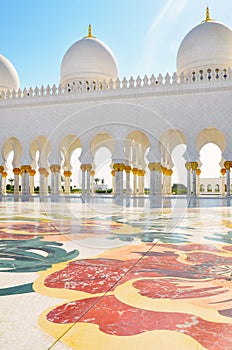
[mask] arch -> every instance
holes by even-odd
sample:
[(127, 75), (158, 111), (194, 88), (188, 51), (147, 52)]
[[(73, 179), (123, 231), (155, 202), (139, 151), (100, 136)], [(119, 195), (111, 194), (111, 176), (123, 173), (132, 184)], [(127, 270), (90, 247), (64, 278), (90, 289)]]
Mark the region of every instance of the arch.
[(133, 130), (125, 137), (124, 146), (125, 153), (127, 162), (133, 166), (131, 167), (137, 167), (143, 169), (147, 168), (146, 167), (145, 155), (150, 146), (150, 142), (147, 136), (143, 131), (137, 130)]
[(22, 152), (22, 146), (19, 140), (15, 137), (10, 137), (12, 138), (7, 139), (3, 145), (2, 150), (2, 156), (5, 163), (11, 151), (13, 151), (14, 154), (12, 162), (13, 168), (21, 167), (20, 166), (20, 159)]
[(213, 188), (212, 190), (212, 185), (211, 184), (207, 184), (207, 192), (212, 192)]
[(162, 163), (170, 168), (172, 168), (174, 164), (171, 156), (173, 151), (178, 145), (183, 144), (187, 144), (186, 138), (185, 136), (180, 130), (176, 129), (169, 129), (163, 133), (160, 139), (159, 144), (160, 152), (162, 159)]
[(68, 170), (72, 169), (71, 162), (71, 157), (74, 151), (79, 148), (83, 148), (82, 147), (80, 139), (75, 135), (72, 134), (65, 136), (62, 140), (60, 144), (60, 151), (63, 157), (63, 166), (64, 170)]
[[(33, 140), (32, 140), (29, 151), (32, 161), (32, 168), (34, 168), (34, 170), (37, 166), (43, 168), (47, 168), (48, 166), (48, 160), (49, 154), (51, 149), (50, 144), (48, 140), (45, 136), (41, 135), (39, 135)], [(37, 162), (37, 160), (37, 152), (39, 152), (39, 157)]]
[(200, 187), (200, 192), (205, 192), (205, 188), (204, 184), (201, 184)]
[(226, 147), (226, 141), (225, 136), (222, 131), (214, 127), (208, 127), (202, 130), (201, 130), (196, 139), (196, 148), (199, 153), (201, 149), (201, 148), (207, 144), (209, 143), (213, 143), (217, 145), (220, 149), (222, 153), (225, 151)]
[(98, 133), (91, 139), (90, 146), (91, 153), (94, 159), (95, 153), (102, 147), (106, 147), (113, 155), (114, 149), (114, 141), (112, 137), (109, 133), (103, 131)]

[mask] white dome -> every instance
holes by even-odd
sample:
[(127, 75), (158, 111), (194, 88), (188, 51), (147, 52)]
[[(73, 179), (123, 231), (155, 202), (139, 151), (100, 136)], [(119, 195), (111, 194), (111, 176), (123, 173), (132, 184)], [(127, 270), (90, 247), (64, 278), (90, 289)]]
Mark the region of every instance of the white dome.
[(118, 76), (118, 68), (116, 59), (114, 55), (110, 49), (106, 44), (92, 36), (91, 27), (89, 29), (89, 35), (78, 41), (73, 44), (64, 55), (61, 65), (61, 77), (60, 81), (62, 86), (64, 86), (68, 83), (71, 83), (76, 80), (83, 81), (97, 81), (97, 80), (101, 81), (105, 80), (108, 81), (111, 79), (115, 80)]
[(220, 23), (211, 20), (207, 12), (208, 18), (200, 24), (192, 29), (184, 38), (179, 48), (177, 56), (177, 69), (178, 73), (184, 72), (184, 73), (202, 70), (205, 69), (216, 69), (232, 67), (232, 33), (231, 29)]
[(9, 90), (13, 89), (18, 90), (20, 86), (19, 78), (16, 70), (9, 60), (5, 57), (2, 55), (0, 55), (0, 90)]

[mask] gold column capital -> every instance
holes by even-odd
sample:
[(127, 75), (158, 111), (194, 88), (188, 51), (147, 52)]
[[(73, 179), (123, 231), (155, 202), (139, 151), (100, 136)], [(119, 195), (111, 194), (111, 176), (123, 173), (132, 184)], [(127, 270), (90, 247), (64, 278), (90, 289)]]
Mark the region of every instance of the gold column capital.
[(224, 164), (226, 170), (230, 170), (231, 164), (231, 162), (229, 161), (225, 161)]
[(0, 172), (1, 174), (4, 170), (4, 167), (2, 166), (0, 166)]
[(115, 170), (112, 170), (111, 173), (111, 174), (114, 178), (115, 174)]
[(226, 173), (226, 169), (224, 168), (223, 167), (220, 171), (222, 176), (224, 176)]
[(36, 172), (33, 168), (30, 172), (30, 176), (35, 176)]
[(2, 177), (5, 178), (7, 177), (7, 172), (3, 171), (2, 173)]
[(54, 164), (50, 166), (50, 170), (54, 173), (59, 173), (61, 168), (62, 167), (58, 164)]
[(20, 168), (14, 168), (13, 171), (14, 175), (20, 175), (21, 173), (21, 172)]
[(191, 167), (193, 171), (196, 171), (198, 167), (198, 163), (196, 162), (191, 162)]
[(31, 166), (29, 165), (22, 165), (21, 168), (21, 172), (24, 173), (30, 173), (31, 169)]
[(46, 168), (41, 167), (41, 168), (38, 169), (38, 170), (41, 175), (45, 175), (46, 171), (47, 172)]
[(125, 171), (127, 174), (131, 172), (131, 167), (129, 166), (125, 166)]
[(119, 172), (123, 171), (125, 167), (123, 163), (116, 163), (113, 165), (113, 169), (118, 172)]
[(196, 175), (199, 176), (200, 176), (201, 172), (202, 171), (198, 168), (196, 171)]
[(189, 172), (191, 170), (192, 166), (191, 167), (191, 162), (186, 162), (185, 165), (186, 168)]
[(66, 178), (67, 177), (71, 177), (72, 173), (71, 171), (64, 171), (64, 177)]
[(95, 173), (95, 171), (93, 170), (90, 171), (90, 176), (93, 177), (94, 177)]
[(157, 171), (161, 172), (162, 171), (161, 164), (158, 162), (153, 162), (148, 164), (148, 168), (153, 171)]
[(92, 167), (92, 165), (90, 164), (86, 164), (86, 171), (89, 172), (91, 171)]

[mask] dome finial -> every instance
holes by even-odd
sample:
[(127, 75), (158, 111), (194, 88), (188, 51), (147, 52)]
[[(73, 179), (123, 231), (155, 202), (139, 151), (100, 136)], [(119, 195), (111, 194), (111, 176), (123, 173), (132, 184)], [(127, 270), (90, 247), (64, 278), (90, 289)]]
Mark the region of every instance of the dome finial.
[(96, 38), (96, 37), (92, 35), (92, 26), (90, 23), (88, 26), (88, 35), (84, 37), (87, 38)]
[(209, 22), (214, 21), (210, 16), (210, 11), (208, 5), (206, 8), (206, 16), (205, 20), (202, 21), (202, 23), (205, 22)]

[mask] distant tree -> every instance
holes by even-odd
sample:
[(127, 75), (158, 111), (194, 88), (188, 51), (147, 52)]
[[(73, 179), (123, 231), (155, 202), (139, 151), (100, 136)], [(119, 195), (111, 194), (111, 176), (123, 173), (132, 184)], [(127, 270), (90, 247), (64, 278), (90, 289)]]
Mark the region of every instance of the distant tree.
[(101, 184), (103, 185), (105, 181), (104, 182), (104, 178), (101, 179)]
[(96, 178), (94, 179), (96, 186), (97, 184), (100, 180), (99, 178)]
[(8, 182), (10, 182), (11, 186), (13, 185), (14, 179), (15, 178), (10, 178), (9, 177)]

